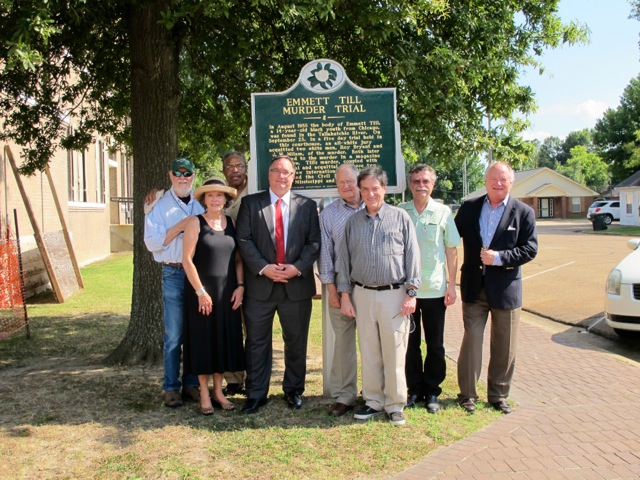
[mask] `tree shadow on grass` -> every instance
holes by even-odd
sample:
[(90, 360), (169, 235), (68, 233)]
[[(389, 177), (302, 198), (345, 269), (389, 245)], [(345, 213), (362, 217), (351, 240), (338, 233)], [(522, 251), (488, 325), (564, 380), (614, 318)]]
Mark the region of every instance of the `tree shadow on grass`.
[(336, 419), (326, 413), (333, 400), (323, 397), (321, 358), (318, 348), (310, 348), (304, 405), (300, 411), (287, 407), (281, 388), (283, 351), (281, 341), (274, 331), (274, 365), (268, 404), (255, 414), (240, 414), (245, 397), (235, 396), (230, 398), (237, 406), (235, 411), (216, 410), (212, 416), (201, 416), (198, 403), (187, 403), (181, 408), (171, 409), (163, 406), (161, 395), (162, 366), (113, 367), (105, 365), (104, 359), (124, 334), (126, 319), (105, 314), (35, 320), (32, 340), (14, 338), (0, 344), (0, 442), (4, 456), (10, 459), (9, 476), (63, 478), (67, 475), (76, 478), (210, 478), (212, 470), (230, 478), (350, 478), (375, 475), (384, 478), (407, 467), (439, 445), (447, 445), (498, 419), (497, 413), (483, 407), (473, 416), (466, 415), (454, 402), (455, 374), (450, 371), (441, 397), (443, 409), (436, 417), (421, 408), (407, 413), (409, 420), (401, 429), (390, 425), (383, 415), (370, 422), (356, 421), (350, 413)]
[(284, 371), (281, 341), (274, 335), (273, 365), (269, 404), (253, 415), (239, 414), (245, 399), (242, 395), (229, 398), (236, 404), (236, 410), (231, 412), (216, 411), (212, 417), (201, 416), (198, 403), (186, 403), (183, 408), (171, 409), (163, 406), (161, 386), (163, 374), (163, 366), (106, 366), (104, 359), (117, 344), (126, 330), (127, 317), (104, 313), (98, 315), (32, 319), (32, 339), (16, 336), (0, 343), (0, 398), (3, 408), (0, 412), (0, 425), (19, 435), (24, 425), (76, 425), (94, 422), (119, 429), (123, 433), (134, 428), (149, 429), (183, 425), (206, 430), (223, 431), (245, 428), (302, 427), (329, 428), (346, 419), (333, 419), (325, 413), (333, 400), (322, 397), (322, 368), (310, 357), (304, 405), (301, 410), (291, 410), (284, 400), (281, 384)]

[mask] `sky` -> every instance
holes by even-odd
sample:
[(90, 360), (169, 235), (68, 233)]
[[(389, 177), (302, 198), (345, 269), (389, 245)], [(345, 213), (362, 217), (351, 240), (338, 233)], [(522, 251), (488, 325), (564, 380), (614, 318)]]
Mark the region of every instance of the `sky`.
[(528, 118), (532, 125), (523, 135), (525, 140), (538, 139), (542, 141), (545, 137), (554, 136), (564, 139), (571, 131), (594, 127), (597, 119), (602, 117), (607, 108), (617, 108), (624, 89), (640, 72), (640, 21), (629, 18), (631, 6), (627, 0), (560, 0), (559, 14), (565, 24), (573, 20), (587, 25), (590, 32), (590, 44), (567, 46), (545, 51), (541, 59), (546, 71), (541, 76), (536, 72), (527, 72), (521, 78), (520, 84), (531, 86), (536, 94), (537, 112)]

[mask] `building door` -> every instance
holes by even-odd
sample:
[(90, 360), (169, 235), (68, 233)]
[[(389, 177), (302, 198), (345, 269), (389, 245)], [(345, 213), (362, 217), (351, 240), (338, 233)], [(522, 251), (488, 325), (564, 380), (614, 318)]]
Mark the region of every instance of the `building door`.
[(538, 205), (538, 218), (553, 218), (553, 198), (539, 198)]

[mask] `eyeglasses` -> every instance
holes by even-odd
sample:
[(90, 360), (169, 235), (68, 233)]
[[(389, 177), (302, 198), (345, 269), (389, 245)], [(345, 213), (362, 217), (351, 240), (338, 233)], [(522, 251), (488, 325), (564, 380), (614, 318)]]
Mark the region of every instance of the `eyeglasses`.
[(419, 185), (421, 184), (428, 185), (434, 182), (428, 179), (417, 179), (411, 181), (412, 184)]
[(355, 184), (358, 183), (354, 180), (344, 180), (346, 181), (341, 181), (336, 184), (340, 187), (351, 186), (357, 185)]
[(242, 164), (229, 164), (224, 167), (224, 169), (227, 171), (232, 171), (235, 169), (242, 171), (246, 169), (246, 165)]
[(280, 170), (274, 169), (270, 169), (269, 171), (274, 174), (278, 176), (281, 176), (285, 178), (288, 178), (294, 174), (295, 172), (282, 171)]
[[(409, 320), (409, 331), (408, 333), (410, 334), (414, 332), (416, 328), (416, 323), (415, 323), (413, 314), (410, 314), (407, 316)], [(399, 312), (399, 313), (393, 316), (392, 319), (393, 320), (400, 316), (401, 317), (403, 316), (401, 312)], [(395, 331), (399, 333), (399, 329)]]
[(187, 171), (172, 171), (172, 175), (179, 178), (179, 177), (183, 177), (187, 178), (192, 176), (193, 174), (193, 172)]

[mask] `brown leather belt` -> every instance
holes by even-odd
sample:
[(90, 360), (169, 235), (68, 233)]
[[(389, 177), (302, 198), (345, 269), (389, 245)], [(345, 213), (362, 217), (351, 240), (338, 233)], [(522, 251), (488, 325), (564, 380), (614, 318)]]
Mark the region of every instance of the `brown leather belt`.
[(165, 266), (177, 269), (182, 269), (182, 264), (180, 263), (167, 262), (163, 262), (163, 266)]

